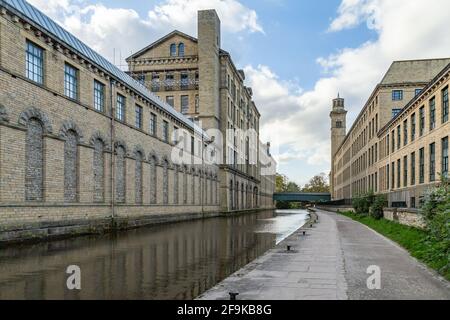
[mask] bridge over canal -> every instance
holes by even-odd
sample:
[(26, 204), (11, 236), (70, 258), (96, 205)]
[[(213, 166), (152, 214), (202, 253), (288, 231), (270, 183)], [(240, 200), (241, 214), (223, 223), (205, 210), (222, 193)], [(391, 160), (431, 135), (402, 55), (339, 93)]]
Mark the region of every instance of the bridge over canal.
[(273, 198), (275, 201), (294, 202), (315, 202), (313, 203), (322, 202), (327, 202), (331, 201), (331, 194), (329, 193), (274, 193)]

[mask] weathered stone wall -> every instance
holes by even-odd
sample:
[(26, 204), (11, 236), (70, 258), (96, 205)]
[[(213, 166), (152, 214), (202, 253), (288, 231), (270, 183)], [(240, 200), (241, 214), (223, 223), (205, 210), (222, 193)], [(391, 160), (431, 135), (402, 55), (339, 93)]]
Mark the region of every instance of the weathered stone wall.
[(389, 208), (385, 208), (384, 211), (384, 218), (391, 221), (395, 221), (401, 224), (413, 227), (420, 228), (424, 228), (425, 226), (424, 222), (420, 215), (419, 216), (418, 210), (410, 209), (403, 209)]

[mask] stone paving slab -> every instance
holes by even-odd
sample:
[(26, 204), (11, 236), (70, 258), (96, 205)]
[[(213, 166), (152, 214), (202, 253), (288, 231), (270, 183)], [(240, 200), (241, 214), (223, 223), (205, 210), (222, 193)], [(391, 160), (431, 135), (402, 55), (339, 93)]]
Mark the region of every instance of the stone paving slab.
[[(363, 225), (341, 215), (319, 211), (318, 213), (320, 222), (312, 228), (302, 228), (289, 237), (279, 245), (226, 279), (199, 297), (200, 300), (229, 300), (229, 292), (239, 292), (238, 300), (334, 300), (357, 299), (367, 300), (376, 299), (450, 299), (450, 284), (411, 257), (407, 252), (396, 244)], [(368, 290), (367, 285), (367, 267), (377, 265), (381, 268), (382, 290)], [(285, 251), (287, 244), (292, 246), (292, 252)], [(306, 237), (302, 235), (304, 229), (307, 233)]]

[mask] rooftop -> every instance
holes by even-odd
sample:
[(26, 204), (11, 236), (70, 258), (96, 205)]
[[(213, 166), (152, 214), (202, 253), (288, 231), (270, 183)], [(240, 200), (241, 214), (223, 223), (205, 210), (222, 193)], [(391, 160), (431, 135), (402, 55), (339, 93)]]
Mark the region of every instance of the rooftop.
[(176, 119), (195, 131), (205, 135), (204, 131), (189, 119), (161, 100), (144, 86), (135, 80), (92, 49), (39, 10), (24, 0), (0, 0), (0, 6), (6, 8), (36, 28), (44, 31), (54, 38), (63, 43), (72, 50), (87, 60), (99, 67), (105, 72), (115, 79), (121, 82), (151, 102), (171, 115)]
[(428, 83), (444, 68), (450, 63), (450, 58), (444, 58), (440, 59), (434, 59), (412, 60), (397, 61), (393, 62), (381, 82), (381, 85), (404, 83)]

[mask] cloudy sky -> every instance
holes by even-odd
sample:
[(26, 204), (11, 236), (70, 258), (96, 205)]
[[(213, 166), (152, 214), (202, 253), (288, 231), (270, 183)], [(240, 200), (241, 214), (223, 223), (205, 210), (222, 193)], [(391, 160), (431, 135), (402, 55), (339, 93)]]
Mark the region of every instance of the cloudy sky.
[(70, 31), (116, 64), (125, 64), (119, 59), (126, 57), (174, 29), (196, 36), (196, 11), (200, 9), (215, 8), (221, 17), (223, 33), (222, 47), (231, 53), (237, 66), (247, 71), (247, 85), (253, 88), (254, 98), (262, 114), (261, 132), (263, 140), (271, 140), (279, 166), (279, 171), (300, 184), (306, 183), (313, 175), (330, 170), (330, 129), (329, 114), (332, 98), (336, 97), (338, 92), (345, 98), (350, 126), (372, 90), (393, 60), (450, 57), (450, 39), (448, 35), (450, 4), (447, 0), (214, 0), (28, 0)]

